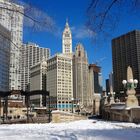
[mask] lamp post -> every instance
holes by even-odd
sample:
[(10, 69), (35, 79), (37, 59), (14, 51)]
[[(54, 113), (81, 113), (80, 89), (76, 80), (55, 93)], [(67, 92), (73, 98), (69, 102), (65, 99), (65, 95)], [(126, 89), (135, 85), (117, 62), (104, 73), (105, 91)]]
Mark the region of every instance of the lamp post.
[(73, 112), (73, 104), (74, 98), (71, 98), (72, 108), (72, 114)]
[(114, 98), (115, 92), (112, 92), (112, 91), (108, 93), (109, 95), (108, 94), (109, 97), (109, 101), (108, 99), (109, 103), (110, 104), (111, 104), (115, 103)]
[(79, 108), (80, 105), (78, 101), (77, 105), (78, 111), (78, 116), (80, 111)]
[(5, 107), (4, 98), (2, 103), (3, 109), (3, 124), (5, 119), (5, 113), (4, 115), (5, 111)]
[(135, 95), (136, 93), (135, 88), (137, 87), (138, 81), (137, 79), (132, 80), (134, 79), (128, 79), (130, 80), (125, 81), (127, 80), (123, 80), (122, 83), (124, 86), (124, 88), (128, 89), (127, 90), (127, 94), (128, 96), (126, 102), (126, 107), (129, 107), (138, 106), (138, 101)]
[(50, 108), (51, 98), (49, 93), (49, 119), (48, 117), (49, 121), (50, 124), (51, 121), (51, 112)]
[(30, 108), (31, 106), (30, 111), (31, 112), (33, 112), (35, 107), (35, 104), (31, 104)]
[(26, 98), (26, 100), (27, 112), (27, 123), (29, 123), (29, 103), (30, 105), (29, 101), (30, 99), (28, 98), (30, 98), (27, 94), (25, 98)]
[(137, 79), (132, 80), (134, 79), (132, 79), (127, 80), (129, 81), (123, 80), (122, 83), (124, 85), (124, 89), (125, 88), (128, 90), (133, 90), (137, 87), (138, 81)]

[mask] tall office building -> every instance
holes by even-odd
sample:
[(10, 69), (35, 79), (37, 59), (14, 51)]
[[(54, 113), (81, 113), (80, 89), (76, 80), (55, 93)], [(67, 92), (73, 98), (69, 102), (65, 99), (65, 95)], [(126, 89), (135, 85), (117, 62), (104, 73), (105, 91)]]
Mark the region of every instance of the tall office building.
[(87, 102), (88, 86), (88, 62), (87, 55), (82, 44), (78, 44), (76, 47), (75, 54), (73, 56), (73, 92), (74, 98), (77, 100), (78, 99), (81, 105), (86, 106), (87, 106)]
[(9, 89), (9, 74), (10, 58), (10, 47), (11, 41), (10, 43), (11, 37), (11, 32), (4, 27), (0, 24), (0, 91), (8, 91)]
[(47, 89), (50, 93), (51, 98), (50, 101), (51, 105), (51, 109), (58, 109), (58, 110), (71, 112), (72, 109), (71, 100), (73, 97), (72, 72), (72, 63), (71, 56), (67, 56), (64, 54), (58, 54), (54, 56), (47, 60)]
[(106, 84), (105, 82), (106, 86), (106, 93), (108, 94), (110, 92), (110, 88), (109, 79), (107, 79), (105, 80)]
[(20, 67), (21, 53), (23, 28), (23, 14), (20, 14), (24, 12), (23, 10), (24, 10), (22, 6), (16, 4), (8, 1), (9, 0), (0, 0), (0, 24), (1, 24), (10, 31), (11, 31), (11, 39), (10, 56), (10, 65), (9, 82), (9, 88), (12, 89), (20, 89), (21, 87), (21, 78)]
[[(95, 64), (90, 64), (89, 67), (89, 76), (88, 91), (90, 93), (88, 93), (90, 96), (88, 96), (89, 105), (91, 105), (92, 102), (92, 112), (95, 116), (95, 114), (98, 115), (99, 113), (100, 104), (100, 100), (102, 89), (102, 78), (101, 71), (101, 67), (100, 67)], [(91, 94), (92, 95), (94, 96), (92, 98)]]
[[(124, 90), (122, 82), (122, 80), (126, 79), (127, 81), (127, 67), (130, 66), (132, 67), (134, 79), (138, 79), (139, 82), (140, 80), (140, 31), (136, 30), (129, 32), (125, 34), (113, 39), (112, 42), (112, 51), (113, 65), (114, 83), (114, 91), (118, 93), (119, 93)], [(138, 83), (137, 94), (140, 95), (140, 82)]]
[(113, 86), (114, 88), (113, 79), (113, 73), (112, 71), (109, 75), (109, 79), (106, 79), (106, 93), (113, 92)]
[(22, 67), (21, 74), (22, 72), (21, 81), (21, 89), (25, 90), (29, 90), (30, 88), (30, 68), (40, 62), (44, 59), (47, 60), (50, 56), (50, 49), (46, 48), (39, 47), (39, 46), (33, 43), (27, 43), (29, 44), (24, 44), (22, 48)]
[[(46, 60), (42, 60), (42, 61), (38, 63), (30, 68), (30, 88), (31, 92), (33, 90), (48, 90), (46, 89), (47, 75), (47, 62)], [(31, 104), (35, 104), (34, 105), (39, 107), (46, 106), (46, 96), (40, 95), (32, 95), (34, 96), (30, 96), (30, 97)]]
[(89, 84), (93, 86), (91, 86), (92, 89), (91, 90), (93, 94), (97, 94), (95, 93), (100, 94), (101, 94), (102, 90), (102, 80), (101, 67), (100, 67), (95, 64), (90, 64), (89, 67), (90, 81), (91, 83)]
[(110, 90), (114, 91), (114, 85), (113, 81), (114, 77), (113, 78), (113, 73), (112, 71), (109, 75), (109, 82), (110, 88), (113, 88)]
[(62, 39), (62, 52), (61, 54), (57, 54), (49, 59), (48, 61), (47, 59), (47, 89), (50, 93), (51, 99), (50, 101), (52, 110), (53, 109), (57, 109), (63, 111), (68, 111), (68, 112), (72, 111), (72, 102), (73, 94), (72, 75), (72, 36), (70, 28), (68, 22), (66, 22), (65, 28), (63, 32)]
[(64, 29), (62, 37), (62, 50), (63, 54), (72, 54), (72, 36), (71, 31), (67, 20), (66, 22), (65, 29)]

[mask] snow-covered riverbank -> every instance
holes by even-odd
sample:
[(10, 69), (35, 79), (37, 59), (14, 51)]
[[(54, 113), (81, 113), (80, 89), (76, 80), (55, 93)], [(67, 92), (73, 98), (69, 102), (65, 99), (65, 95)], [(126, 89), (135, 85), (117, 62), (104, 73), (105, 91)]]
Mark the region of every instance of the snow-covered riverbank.
[(52, 124), (54, 123), (46, 124), (25, 124), (5, 125), (0, 125), (0, 140), (139, 140), (140, 138), (140, 125), (138, 125), (131, 123), (108, 122), (103, 121), (91, 120), (82, 120), (80, 121), (66, 123)]

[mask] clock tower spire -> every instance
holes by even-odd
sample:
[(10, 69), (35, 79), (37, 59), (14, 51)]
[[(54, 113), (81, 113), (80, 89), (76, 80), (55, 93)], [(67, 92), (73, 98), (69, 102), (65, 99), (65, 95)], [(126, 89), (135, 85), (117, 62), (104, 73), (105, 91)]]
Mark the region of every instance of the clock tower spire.
[(63, 54), (72, 54), (72, 37), (70, 28), (68, 23), (68, 19), (66, 19), (65, 29), (64, 29), (62, 37), (62, 50)]

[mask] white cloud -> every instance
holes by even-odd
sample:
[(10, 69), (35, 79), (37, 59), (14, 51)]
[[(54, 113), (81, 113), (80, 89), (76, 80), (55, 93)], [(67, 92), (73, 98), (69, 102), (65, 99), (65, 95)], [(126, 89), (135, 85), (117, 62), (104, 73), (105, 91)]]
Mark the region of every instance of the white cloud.
[(38, 8), (34, 7), (34, 5), (28, 2), (29, 3), (27, 3), (22, 0), (10, 0), (13, 2), (23, 6), (24, 8), (24, 14), (23, 12), (24, 18), (24, 25), (27, 27), (32, 28), (36, 31), (45, 31), (52, 32), (54, 31), (56, 27), (55, 22), (51, 16), (50, 16), (45, 12)]
[(25, 9), (25, 14), (29, 16), (30, 17), (32, 18), (25, 18), (24, 22), (27, 27), (33, 27), (39, 31), (47, 31), (51, 32), (53, 31), (55, 27), (55, 23), (53, 19), (45, 12), (41, 11), (41, 10), (31, 6), (28, 7), (28, 5)]
[(85, 26), (82, 26), (80, 27), (75, 28), (77, 27), (71, 27), (71, 30), (74, 38), (79, 39), (87, 38), (91, 38), (95, 36), (97, 34)]

